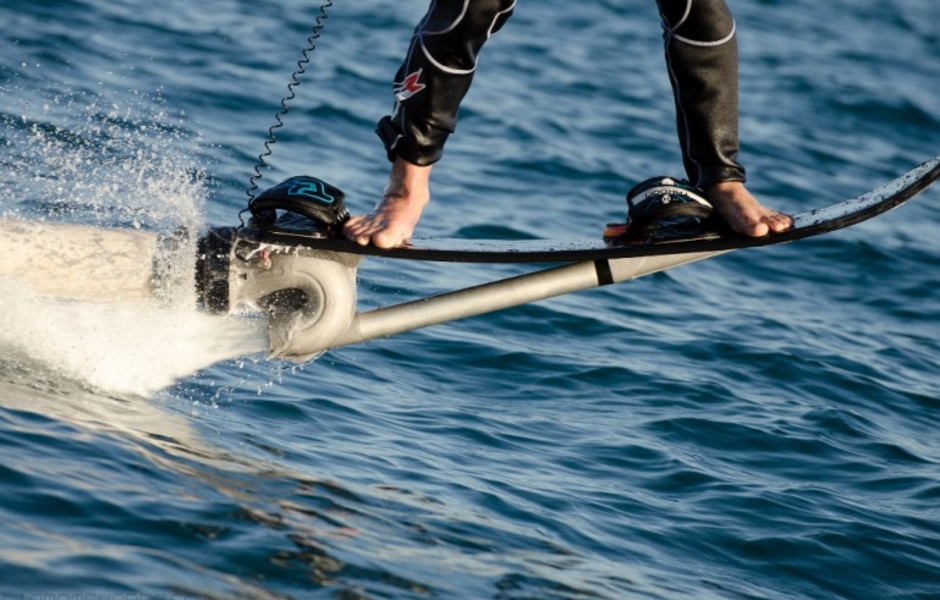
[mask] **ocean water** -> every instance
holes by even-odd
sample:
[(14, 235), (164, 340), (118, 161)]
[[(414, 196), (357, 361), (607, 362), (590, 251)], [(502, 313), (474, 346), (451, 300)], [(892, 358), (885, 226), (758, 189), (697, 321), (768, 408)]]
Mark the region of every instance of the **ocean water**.
[[(773, 248), (742, 251), (646, 278), (332, 351), (304, 365), (266, 360), (252, 322), (205, 317), (182, 300), (171, 308), (52, 302), (9, 279), (0, 288), (0, 598), (496, 598), (500, 599), (741, 598), (940, 598), (940, 191), (932, 189), (896, 211), (842, 232)], [(318, 12), (318, 2), (3, 0), (0, 11), (0, 216), (162, 232), (236, 224), (250, 176)], [(623, 215), (625, 190), (652, 174), (681, 173), (654, 2), (538, 0), (524, 3), (488, 47), (445, 160), (435, 168), (433, 199), (418, 234), (518, 239), (592, 236)], [(805, 210), (861, 194), (937, 154), (940, 143), (940, 5), (934, 0), (730, 1), (740, 31), (742, 160), (749, 169), (751, 189), (767, 203), (788, 211)], [(425, 2), (335, 1), (264, 172), (262, 188), (293, 174), (317, 174), (344, 189), (355, 212), (369, 209), (382, 190), (387, 165), (372, 126), (390, 106), (389, 83)], [(362, 306), (379, 306), (522, 272), (523, 267), (423, 264), (367, 259), (360, 268)]]

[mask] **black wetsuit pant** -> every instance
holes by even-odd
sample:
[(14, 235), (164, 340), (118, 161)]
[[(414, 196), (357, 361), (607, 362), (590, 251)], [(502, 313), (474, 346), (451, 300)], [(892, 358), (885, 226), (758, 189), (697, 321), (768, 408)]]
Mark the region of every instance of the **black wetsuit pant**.
[[(674, 94), (678, 131), (685, 168), (691, 183), (704, 187), (723, 181), (745, 181), (745, 171), (738, 161), (738, 67), (734, 20), (724, 0), (657, 0), (663, 27), (666, 63)], [(379, 122), (377, 131), (391, 158), (398, 157), (417, 165), (429, 165), (440, 159), (446, 139), (455, 129), (459, 105), (470, 87), (480, 51), (490, 35), (500, 29), (512, 13), (517, 0), (432, 0), (429, 10), (416, 29), (406, 57), (395, 78), (395, 107), (392, 114)]]

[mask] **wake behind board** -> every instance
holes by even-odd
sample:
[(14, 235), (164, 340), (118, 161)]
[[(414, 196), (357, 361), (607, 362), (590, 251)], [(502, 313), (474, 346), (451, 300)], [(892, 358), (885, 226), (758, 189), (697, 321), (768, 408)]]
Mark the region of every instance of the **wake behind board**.
[[(692, 253), (714, 253), (744, 248), (768, 246), (808, 238), (849, 227), (884, 213), (915, 197), (940, 177), (940, 157), (934, 157), (896, 179), (860, 196), (825, 207), (792, 214), (794, 225), (788, 231), (757, 238), (731, 233), (706, 230), (683, 236), (651, 241), (630, 241), (606, 243), (600, 238), (580, 238), (564, 240), (504, 240), (437, 238), (414, 238), (406, 245), (384, 250), (372, 245), (362, 246), (344, 239), (329, 236), (326, 228), (315, 226), (307, 219), (280, 219), (264, 229), (263, 237), (265, 242), (345, 253), (408, 260), (489, 263), (555, 263)], [(329, 192), (341, 194), (333, 187)]]

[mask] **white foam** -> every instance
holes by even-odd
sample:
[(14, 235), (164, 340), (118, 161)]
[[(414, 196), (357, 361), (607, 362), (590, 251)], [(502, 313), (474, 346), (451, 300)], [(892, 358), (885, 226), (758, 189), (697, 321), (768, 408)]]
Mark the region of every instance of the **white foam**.
[[(182, 114), (171, 114), (159, 96), (131, 90), (57, 90), (54, 96), (38, 100), (31, 94), (16, 99), (17, 87), (0, 87), (0, 97), (10, 109), (0, 116), (0, 138), (6, 139), (7, 160), (0, 162), (0, 216), (49, 223), (66, 223), (171, 234), (180, 227), (190, 234), (170, 266), (172, 273), (193, 273), (196, 235), (205, 227), (203, 211), (207, 195), (205, 171), (198, 158), (205, 156), (199, 134)], [(21, 360), (23, 355), (43, 366), (104, 391), (148, 395), (217, 362), (267, 350), (265, 320), (210, 316), (198, 311), (191, 278), (183, 276), (162, 301), (105, 302), (55, 299), (43, 296), (20, 279), (0, 278), (0, 363)], [(106, 251), (100, 260), (109, 261)]]
[(120, 303), (65, 301), (40, 296), (20, 281), (5, 277), (0, 284), (0, 362), (11, 356), (26, 356), (68, 377), (80, 380), (103, 391), (147, 396), (217, 362), (263, 351), (268, 348), (262, 320), (208, 315), (193, 308), (144, 302)]

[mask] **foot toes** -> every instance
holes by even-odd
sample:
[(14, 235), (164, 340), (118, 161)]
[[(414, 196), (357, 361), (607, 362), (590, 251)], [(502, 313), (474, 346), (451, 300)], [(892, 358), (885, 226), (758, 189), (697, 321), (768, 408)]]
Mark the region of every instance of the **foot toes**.
[(775, 212), (767, 217), (766, 222), (771, 230), (778, 233), (788, 230), (792, 227), (792, 220), (789, 216), (776, 212)]
[(404, 240), (398, 231), (385, 229), (372, 236), (372, 243), (380, 248), (391, 248), (396, 247), (401, 244)]

